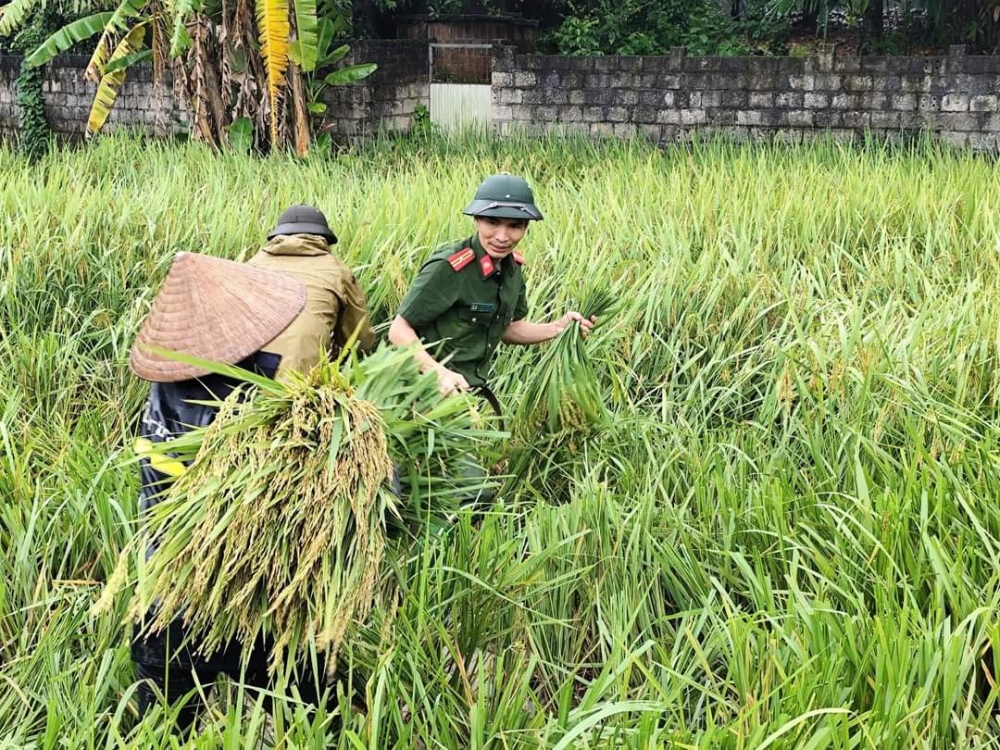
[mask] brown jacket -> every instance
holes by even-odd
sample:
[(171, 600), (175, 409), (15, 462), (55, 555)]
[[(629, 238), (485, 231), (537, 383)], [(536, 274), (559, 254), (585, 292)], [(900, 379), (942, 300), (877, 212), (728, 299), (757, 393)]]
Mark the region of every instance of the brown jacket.
[(307, 301), (304, 309), (283, 332), (263, 347), (264, 351), (282, 356), (278, 376), (290, 368), (306, 373), (319, 362), (322, 356), (336, 355), (357, 328), (359, 349), (363, 352), (371, 351), (375, 342), (375, 335), (368, 316), (365, 297), (350, 269), (331, 253), (326, 240), (318, 236), (301, 234), (277, 236), (248, 261), (251, 265), (292, 276), (307, 285)]

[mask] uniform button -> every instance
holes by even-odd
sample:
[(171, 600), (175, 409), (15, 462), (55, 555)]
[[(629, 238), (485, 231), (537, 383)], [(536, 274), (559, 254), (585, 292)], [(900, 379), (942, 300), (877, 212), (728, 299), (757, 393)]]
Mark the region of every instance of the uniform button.
[(472, 320), (473, 323), (477, 322), (477, 318), (475, 317), (473, 317)]

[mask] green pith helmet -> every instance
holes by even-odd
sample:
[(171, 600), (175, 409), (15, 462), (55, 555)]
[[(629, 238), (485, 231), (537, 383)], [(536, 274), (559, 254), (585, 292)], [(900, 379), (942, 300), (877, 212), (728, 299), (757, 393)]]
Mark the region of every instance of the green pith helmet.
[(534, 203), (533, 192), (524, 179), (504, 173), (491, 176), (485, 179), (476, 191), (474, 199), (462, 212), (468, 216), (529, 220), (542, 220), (543, 216)]
[(274, 229), (266, 236), (269, 241), (280, 235), (310, 234), (324, 237), (331, 246), (339, 241), (329, 226), (326, 218), (320, 210), (309, 205), (300, 204), (291, 207), (282, 212)]

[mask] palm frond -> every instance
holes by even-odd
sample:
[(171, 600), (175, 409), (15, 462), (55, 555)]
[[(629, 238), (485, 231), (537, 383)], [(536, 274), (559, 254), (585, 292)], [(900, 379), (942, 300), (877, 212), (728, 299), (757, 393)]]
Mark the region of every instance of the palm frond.
[(324, 78), (325, 82), (329, 85), (344, 85), (352, 83), (367, 77), (377, 70), (377, 64), (373, 63), (364, 63), (349, 66), (333, 71)]
[(57, 55), (69, 49), (78, 42), (102, 32), (113, 15), (110, 11), (95, 14), (70, 23), (63, 27), (53, 34), (41, 45), (26, 58), (27, 65), (35, 67), (45, 64)]
[(316, 0), (293, 0), (296, 25), (296, 40), (291, 46), (290, 55), (303, 72), (310, 72), (315, 70), (319, 57), (319, 27)]
[(6, 36), (10, 35), (20, 27), (24, 21), (34, 8), (38, 0), (10, 0), (12, 1), (0, 8), (0, 36)]
[(148, 0), (122, 0), (121, 4), (114, 10), (105, 25), (104, 32), (95, 49), (88, 64), (85, 75), (88, 81), (100, 82), (105, 74), (104, 67), (115, 49), (119, 35), (129, 29), (131, 20), (142, 16), (142, 12)]
[[(126, 76), (126, 68), (122, 66), (117, 68), (101, 77), (88, 120), (86, 135), (90, 137), (99, 131), (105, 123), (116, 100)], [(145, 25), (140, 24), (133, 28), (117, 46), (110, 57), (109, 64), (127, 58), (142, 49), (146, 30)]]
[(198, 0), (175, 0), (172, 9), (172, 30), (170, 40), (170, 57), (180, 56), (192, 43), (186, 29), (187, 22), (192, 14), (201, 10), (203, 4)]
[(266, 72), (266, 81), (270, 106), (270, 121), (272, 145), (278, 145), (278, 102), (281, 90), (285, 83), (285, 73), (288, 63), (290, 26), (288, 0), (257, 0), (256, 7), (259, 39)]

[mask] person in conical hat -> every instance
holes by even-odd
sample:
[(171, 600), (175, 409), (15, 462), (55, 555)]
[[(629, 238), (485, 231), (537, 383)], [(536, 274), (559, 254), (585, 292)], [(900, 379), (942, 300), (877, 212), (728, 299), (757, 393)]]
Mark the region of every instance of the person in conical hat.
[[(281, 355), (263, 350), (303, 312), (307, 297), (306, 285), (285, 274), (200, 254), (180, 253), (175, 260), (130, 351), (130, 367), (135, 374), (151, 383), (136, 444), (140, 473), (140, 510), (143, 515), (157, 503), (165, 489), (186, 467), (182, 462), (153, 452), (152, 444), (176, 438), (192, 429), (212, 423), (218, 410), (208, 402), (224, 400), (240, 382), (173, 359), (164, 349), (235, 366), (266, 377), (275, 377), (281, 363)], [(239, 679), (241, 656), (248, 647), (250, 669), (241, 675), (244, 682), (262, 687), (267, 686), (267, 643), (231, 644), (208, 657), (197, 654), (197, 645), (178, 618), (162, 631), (146, 635), (141, 623), (136, 625), (130, 653), (137, 667), (139, 712), (145, 715), (163, 695), (171, 704), (192, 693), (198, 684), (210, 684), (222, 672)], [(180, 710), (174, 729), (185, 731), (197, 716), (198, 696), (194, 694)], [(304, 699), (316, 704), (323, 680), (309, 675), (296, 685)]]
[(324, 358), (337, 356), (354, 334), (360, 352), (364, 354), (374, 348), (375, 336), (367, 309), (365, 296), (352, 272), (331, 250), (338, 240), (321, 211), (313, 206), (299, 204), (282, 211), (275, 227), (267, 236), (268, 241), (248, 262), (251, 266), (288, 275), (304, 283), (307, 289), (307, 301), (304, 309), (289, 326), (263, 348), (280, 356), (279, 380), (287, 370), (308, 371)]
[(296, 318), (306, 305), (306, 288), (303, 283), (284, 275), (205, 255), (181, 252), (177, 255), (142, 325), (130, 352), (130, 369), (142, 379), (156, 383), (178, 382), (209, 374), (205, 369), (179, 361), (159, 349), (176, 351), (203, 359), (235, 365), (257, 353), (266, 344), (273, 340)]
[(527, 261), (518, 249), (531, 221), (541, 221), (543, 217), (535, 202), (534, 193), (524, 179), (510, 174), (496, 174), (483, 181), (463, 213), (473, 217), (474, 235), (439, 247), (423, 265), (399, 309), (388, 333), (389, 341), (400, 346), (422, 343), (416, 354), (422, 371), (435, 371), (442, 394), (475, 389), (493, 397), (486, 387), (492, 359), (501, 343), (525, 345), (541, 343), (562, 334), (574, 320), (580, 322), (581, 331), (585, 336), (594, 323), (573, 310), (548, 323), (529, 322), (523, 269)]

